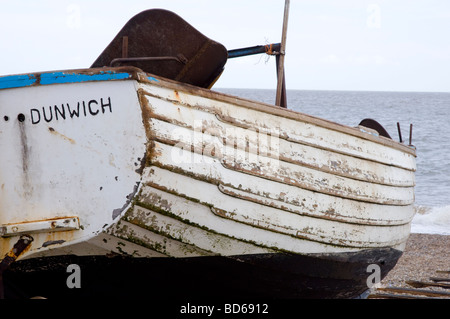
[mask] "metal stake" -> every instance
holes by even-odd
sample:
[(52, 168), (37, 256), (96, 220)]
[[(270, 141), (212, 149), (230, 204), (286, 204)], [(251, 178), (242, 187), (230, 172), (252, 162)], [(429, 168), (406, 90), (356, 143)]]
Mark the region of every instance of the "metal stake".
[(409, 145), (412, 146), (412, 136), (413, 124), (410, 124), (410, 128), (409, 141)]
[(400, 126), (400, 124), (401, 123), (397, 122), (397, 125), (399, 137), (400, 144), (401, 143), (403, 142), (402, 137)]

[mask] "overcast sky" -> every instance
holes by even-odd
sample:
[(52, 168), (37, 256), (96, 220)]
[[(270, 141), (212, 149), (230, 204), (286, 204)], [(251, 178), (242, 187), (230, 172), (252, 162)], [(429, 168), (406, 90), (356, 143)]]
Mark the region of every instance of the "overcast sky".
[[(427, 91), (450, 92), (450, 1), (446, 0), (291, 0), (287, 41), (286, 70), (286, 81), (288, 89), (397, 91)], [(175, 12), (208, 37), (221, 43), (229, 50), (254, 45), (280, 42), (284, 7), (284, 0), (144, 0), (108, 0), (71, 1), (59, 0), (26, 0), (8, 1), (0, 0), (1, 7), (0, 12), (0, 75), (89, 67), (127, 21), (141, 11), (152, 8), (164, 8)], [(274, 59), (261, 55), (227, 61), (225, 72), (215, 86), (222, 88), (275, 88), (276, 84)]]

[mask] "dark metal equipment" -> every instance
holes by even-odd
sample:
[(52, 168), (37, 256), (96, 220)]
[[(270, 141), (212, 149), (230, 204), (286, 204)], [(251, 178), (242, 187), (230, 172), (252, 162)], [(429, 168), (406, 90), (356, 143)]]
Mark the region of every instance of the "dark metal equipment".
[(364, 126), (365, 127), (370, 128), (378, 132), (380, 136), (386, 137), (387, 138), (392, 139), (391, 137), (381, 124), (374, 120), (370, 118), (362, 120), (359, 124), (360, 126)]
[(0, 299), (4, 299), (3, 276), (3, 272), (8, 269), (11, 264), (30, 246), (33, 240), (32, 236), (26, 235), (22, 235), (13, 247), (4, 257), (0, 263)]
[(91, 68), (110, 67), (127, 65), (137, 67), (145, 72), (181, 82), (205, 88), (211, 88), (223, 72), (227, 59), (262, 53), (276, 56), (278, 81), (277, 90), (276, 105), (286, 108), (286, 93), (284, 73), (284, 58), (287, 24), (287, 12), (290, 1), (286, 1), (285, 18), (283, 28), (282, 43), (263, 45), (227, 51), (223, 45), (206, 37), (180, 17), (174, 13), (163, 9), (154, 9), (143, 11), (129, 20), (91, 66)]
[(92, 65), (91, 68), (110, 66), (130, 65), (139, 68), (148, 73), (205, 88), (211, 87), (221, 74), (228, 57), (227, 49), (222, 45), (206, 37), (180, 17), (172, 12), (160, 9), (150, 9), (142, 12), (130, 19)]

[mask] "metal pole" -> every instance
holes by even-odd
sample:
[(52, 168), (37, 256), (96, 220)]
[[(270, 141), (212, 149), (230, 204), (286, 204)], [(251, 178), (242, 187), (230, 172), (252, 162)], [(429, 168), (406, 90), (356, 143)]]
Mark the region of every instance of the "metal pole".
[[(281, 45), (279, 62), (278, 69), (277, 94), (276, 92), (276, 105), (281, 106), (282, 95), (284, 78), (285, 74), (284, 73), (284, 64), (286, 44), (287, 31), (289, 11), (290, 0), (285, 0), (285, 5), (283, 25)], [(287, 107), (284, 104), (283, 107)]]
[(237, 49), (231, 50), (228, 51), (228, 59), (252, 55), (265, 53), (269, 55), (278, 55), (281, 47), (281, 43), (274, 43), (272, 44), (264, 45), (260, 45), (256, 46)]
[(398, 130), (399, 138), (400, 143), (403, 143), (401, 131), (400, 124), (401, 123), (397, 122), (397, 126)]
[(412, 146), (412, 136), (413, 124), (410, 124), (410, 129), (409, 142), (409, 146)]

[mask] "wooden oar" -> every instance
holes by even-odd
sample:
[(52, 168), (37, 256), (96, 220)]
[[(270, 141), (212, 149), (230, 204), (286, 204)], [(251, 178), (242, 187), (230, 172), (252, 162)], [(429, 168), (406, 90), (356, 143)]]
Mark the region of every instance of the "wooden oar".
[[(404, 294), (408, 294), (406, 295), (394, 295), (391, 297), (400, 298), (405, 298), (409, 299), (409, 297), (416, 299), (418, 295), (420, 296), (437, 297), (441, 297), (450, 298), (450, 293), (446, 292), (442, 292), (419, 289), (415, 289), (396, 287), (386, 287), (384, 288), (378, 288), (377, 291), (392, 293)], [(374, 294), (375, 298), (378, 294)], [(383, 294), (379, 294), (380, 295), (378, 296), (383, 296)]]

